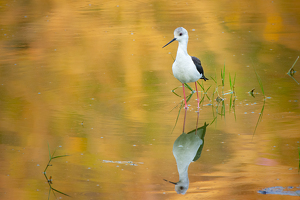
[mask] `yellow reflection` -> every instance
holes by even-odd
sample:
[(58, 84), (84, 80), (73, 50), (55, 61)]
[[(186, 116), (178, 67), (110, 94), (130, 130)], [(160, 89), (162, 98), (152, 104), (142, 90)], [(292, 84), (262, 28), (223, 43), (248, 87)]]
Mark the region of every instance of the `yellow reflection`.
[[(190, 37), (188, 52), (202, 60), (206, 76), (220, 79), (219, 70), (226, 62), (226, 73), (237, 74), (237, 98), (238, 121), (226, 117), (226, 125), (219, 124), (215, 128), (223, 130), (227, 134), (209, 135), (215, 139), (223, 135), (227, 137), (237, 136), (228, 143), (214, 143), (212, 147), (209, 162), (228, 150), (237, 152), (212, 166), (203, 165), (204, 169), (220, 169), (220, 171), (207, 172), (206, 177), (231, 177), (227, 179), (206, 181), (210, 184), (199, 182), (199, 188), (206, 185), (213, 189), (206, 194), (213, 195), (217, 189), (224, 196), (237, 193), (226, 188), (233, 179), (237, 180), (236, 186), (250, 184), (252, 194), (254, 185), (265, 177), (265, 172), (270, 172), (269, 180), (276, 180), (282, 172), (278, 167), (271, 170), (253, 164), (261, 152), (273, 153), (278, 159), (278, 163), (291, 163), (295, 166), (295, 157), (285, 155), (295, 155), (292, 146), (299, 137), (299, 113), (298, 113), (299, 90), (289, 83), (296, 84), (285, 74), (298, 54), (300, 45), (299, 6), (297, 0), (275, 2), (267, 1), (121, 1), (87, 1), (65, 2), (48, 0), (46, 5), (41, 1), (15, 1), (0, 8), (1, 23), (0, 28), (0, 111), (1, 167), (0, 182), (4, 183), (0, 189), (6, 193), (1, 194), (2, 199), (33, 199), (30, 192), (38, 190), (33, 184), (45, 186), (45, 180), (40, 180), (42, 160), (48, 159), (47, 141), (52, 144), (62, 144), (65, 153), (72, 155), (81, 152), (89, 152), (90, 157), (83, 155), (88, 162), (71, 165), (67, 165), (69, 177), (66, 182), (67, 191), (77, 192), (74, 188), (82, 190), (79, 194), (107, 194), (103, 198), (126, 199), (126, 195), (116, 197), (109, 196), (113, 193), (136, 190), (134, 194), (145, 194), (144, 199), (149, 197), (149, 190), (161, 191), (157, 186), (161, 180), (157, 173), (162, 173), (162, 165), (170, 166), (174, 159), (170, 156), (167, 160), (163, 150), (175, 140), (176, 135), (169, 134), (174, 124), (173, 113), (167, 112), (182, 99), (172, 95), (171, 90), (181, 84), (172, 75), (172, 59), (168, 52), (175, 57), (177, 48), (176, 43), (167, 50), (160, 48), (173, 38), (173, 32), (176, 27), (183, 26), (189, 31)], [(252, 144), (251, 139), (253, 130), (257, 122), (260, 106), (244, 104), (245, 93), (254, 87), (258, 88), (251, 64), (258, 64), (267, 92), (272, 98), (267, 108), (270, 115), (265, 115), (264, 122), (259, 125)], [(146, 165), (133, 168), (129, 165), (124, 168), (102, 164), (103, 159), (143, 161)], [(100, 161), (94, 165), (98, 173), (92, 187), (87, 187), (88, 181), (80, 175), (88, 173), (77, 166), (88, 168), (94, 160)], [(273, 146), (282, 141), (290, 146), (282, 146), (284, 154), (277, 154), (277, 148)], [(211, 108), (205, 105), (203, 114), (212, 117)], [(204, 84), (206, 89), (212, 85), (211, 94), (215, 84), (211, 79)], [(298, 177), (293, 174), (289, 177), (284, 176), (281, 180), (291, 180)], [(272, 47), (268, 47), (269, 41), (276, 41)], [(74, 161), (79, 157), (71, 156), (67, 159)], [(253, 101), (260, 103), (258, 94)], [(46, 192), (40, 188), (40, 196)], [(287, 166), (281, 166), (286, 172)], [(270, 141), (270, 145), (266, 145), (266, 141)], [(289, 137), (291, 142), (286, 142)]]
[(73, 152), (85, 152), (87, 148), (87, 138), (77, 137), (69, 137), (68, 141), (66, 148), (72, 151)]
[(264, 36), (265, 40), (270, 41), (278, 41), (282, 30), (283, 30), (282, 19), (282, 18), (279, 14), (275, 14), (267, 17), (267, 23), (264, 32)]

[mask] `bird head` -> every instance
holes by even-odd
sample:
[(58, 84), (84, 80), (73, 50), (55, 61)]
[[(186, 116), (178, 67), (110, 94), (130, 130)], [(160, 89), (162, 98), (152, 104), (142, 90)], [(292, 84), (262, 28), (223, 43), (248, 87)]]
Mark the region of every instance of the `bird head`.
[(174, 34), (174, 38), (168, 43), (164, 46), (163, 45), (163, 49), (165, 47), (176, 40), (179, 42), (185, 41), (187, 42), (189, 37), (188, 34), (187, 30), (186, 29), (182, 27), (179, 27), (175, 29)]
[(188, 33), (186, 29), (182, 27), (179, 27), (175, 29), (174, 34), (174, 38), (176, 38), (176, 40), (180, 42), (180, 41), (187, 40), (189, 38)]
[(189, 182), (187, 178), (187, 181), (180, 181), (176, 183), (177, 182), (172, 182), (165, 179), (164, 179), (165, 181), (171, 183), (175, 185), (175, 192), (176, 190), (177, 194), (181, 194), (184, 195), (188, 189), (189, 187)]

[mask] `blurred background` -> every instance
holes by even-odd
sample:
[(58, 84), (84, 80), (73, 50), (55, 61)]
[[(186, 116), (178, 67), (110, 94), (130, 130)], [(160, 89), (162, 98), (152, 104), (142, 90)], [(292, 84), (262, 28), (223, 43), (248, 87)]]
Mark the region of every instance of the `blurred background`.
[[(294, 189), (300, 186), (299, 164), (300, 150), (299, 120), (300, 116), (299, 99), (300, 95), (299, 78), (300, 61), (295, 62), (300, 53), (300, 2), (295, 0), (237, 1), (193, 1), (50, 1), (0, 1), (0, 184), (0, 199), (49, 199), (49, 185), (43, 173), (49, 161), (49, 152), (55, 156), (66, 155), (52, 160), (46, 175), (52, 178), (52, 187), (76, 199), (268, 199), (298, 199), (299, 196), (261, 194), (257, 192), (268, 187), (280, 186)], [(202, 100), (199, 112), (199, 127), (207, 123), (205, 142), (201, 158), (189, 166), (190, 188), (184, 196), (176, 194), (173, 186), (162, 179), (178, 182), (178, 173), (175, 159), (172, 153), (173, 143), (182, 133), (184, 113), (180, 106), (183, 98), (181, 84), (172, 74), (172, 64), (176, 56), (178, 43), (174, 42), (166, 47), (161, 48), (172, 39), (174, 30), (182, 25), (189, 33), (188, 53), (201, 59), (207, 81), (199, 80)], [(186, 133), (196, 128), (197, 114), (196, 94), (190, 98), (185, 128)], [(56, 197), (63, 199), (71, 198), (56, 192)], [(297, 72), (292, 76), (287, 74), (292, 67)], [(51, 191), (50, 199), (56, 199)], [(215, 101), (218, 96), (224, 101)], [(254, 89), (253, 96), (248, 92)], [(194, 89), (194, 84), (188, 84)], [(174, 95), (173, 90), (180, 96)]]

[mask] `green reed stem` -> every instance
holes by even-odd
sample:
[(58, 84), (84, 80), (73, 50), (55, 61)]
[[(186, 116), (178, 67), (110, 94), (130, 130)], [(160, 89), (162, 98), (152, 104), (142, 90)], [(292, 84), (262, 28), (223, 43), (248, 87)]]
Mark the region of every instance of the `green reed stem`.
[(254, 67), (253, 68), (254, 70), (258, 81), (262, 92), (264, 96), (265, 99), (265, 94), (262, 82), (260, 77), (256, 71)]
[(224, 63), (223, 72), (221, 69), (221, 73), (222, 85), (223, 87), (225, 84), (225, 61)]

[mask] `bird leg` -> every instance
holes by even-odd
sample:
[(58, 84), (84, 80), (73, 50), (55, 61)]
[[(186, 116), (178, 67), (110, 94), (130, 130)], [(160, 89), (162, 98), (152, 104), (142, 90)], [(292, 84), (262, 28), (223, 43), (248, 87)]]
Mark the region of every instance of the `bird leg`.
[(199, 115), (200, 111), (199, 110), (199, 106), (198, 108), (197, 117), (196, 126), (196, 130), (195, 135), (197, 135), (198, 123)]
[(197, 80), (195, 83), (195, 86), (197, 94), (197, 101), (198, 109), (200, 106), (199, 105), (200, 101), (198, 93), (197, 84)]
[(188, 108), (186, 100), (185, 89), (184, 83), (182, 83), (183, 90), (183, 94), (185, 103), (185, 109), (187, 109)]
[(185, 109), (185, 112), (183, 126), (183, 134), (185, 129), (185, 125), (186, 119), (187, 109)]

